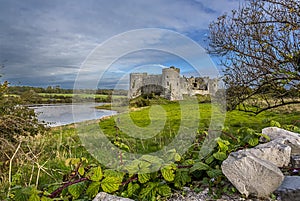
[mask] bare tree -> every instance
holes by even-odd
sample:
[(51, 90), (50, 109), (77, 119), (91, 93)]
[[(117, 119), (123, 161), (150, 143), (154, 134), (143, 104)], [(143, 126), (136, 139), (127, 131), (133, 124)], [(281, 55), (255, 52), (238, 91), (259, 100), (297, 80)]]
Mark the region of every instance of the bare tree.
[(299, 0), (247, 0), (239, 9), (231, 11), (232, 13), (223, 15), (210, 25), (210, 41), (209, 52), (217, 55), (221, 57), (221, 63), (224, 67), (224, 81), (227, 87), (227, 100), (229, 109), (239, 108), (244, 110), (253, 112), (257, 114), (265, 110), (289, 104), (293, 104), (300, 103), (300, 23), (300, 4)]

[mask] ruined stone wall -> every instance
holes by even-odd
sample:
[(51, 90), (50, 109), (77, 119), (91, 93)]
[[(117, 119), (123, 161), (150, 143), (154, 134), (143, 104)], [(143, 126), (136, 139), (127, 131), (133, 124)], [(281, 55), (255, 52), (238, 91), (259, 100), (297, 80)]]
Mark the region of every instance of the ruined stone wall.
[(130, 76), (130, 81), (129, 92), (128, 94), (129, 98), (133, 98), (137, 97), (141, 95), (141, 89), (144, 83), (144, 78), (147, 77), (147, 73), (131, 73)]
[(143, 82), (143, 86), (141, 90), (142, 94), (152, 94), (161, 95), (163, 93), (162, 80), (162, 75), (149, 75), (145, 77), (144, 76)]
[(181, 90), (180, 81), (180, 69), (176, 68), (166, 68), (162, 70), (162, 85), (164, 89), (164, 93), (163, 93), (166, 98), (170, 100), (182, 100), (183, 98)]
[(162, 74), (158, 75), (149, 75), (146, 73), (130, 73), (130, 86), (128, 94), (129, 98), (134, 98), (139, 96), (143, 94), (153, 94), (159, 95), (170, 100), (182, 100), (184, 95), (190, 95), (190, 96), (198, 94), (205, 95), (209, 94), (213, 95), (217, 92), (218, 88), (218, 79), (211, 79), (208, 77), (194, 77), (188, 78), (180, 76), (180, 68), (171, 67), (162, 69)]

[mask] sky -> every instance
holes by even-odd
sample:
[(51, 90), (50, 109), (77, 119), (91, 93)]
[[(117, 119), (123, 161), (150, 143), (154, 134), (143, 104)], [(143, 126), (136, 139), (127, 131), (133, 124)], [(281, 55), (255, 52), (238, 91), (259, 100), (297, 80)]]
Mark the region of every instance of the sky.
[(160, 73), (162, 68), (173, 66), (180, 67), (182, 75), (189, 76), (216, 76), (217, 72), (213, 69), (218, 59), (208, 56), (202, 48), (207, 46), (208, 24), (224, 13), (228, 13), (239, 6), (244, 0), (94, 0), (0, 0), (0, 64), (5, 67), (0, 69), (1, 81), (7, 80), (13, 85), (24, 85), (45, 87), (58, 85), (63, 88), (113, 88), (117, 87), (124, 88), (128, 87), (128, 76), (130, 72)]

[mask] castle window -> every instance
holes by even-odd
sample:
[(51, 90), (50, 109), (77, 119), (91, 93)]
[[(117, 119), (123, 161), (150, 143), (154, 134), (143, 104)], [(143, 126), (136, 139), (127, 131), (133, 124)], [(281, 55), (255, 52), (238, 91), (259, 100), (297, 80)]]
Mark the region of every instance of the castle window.
[(169, 82), (167, 82), (167, 86), (169, 86)]

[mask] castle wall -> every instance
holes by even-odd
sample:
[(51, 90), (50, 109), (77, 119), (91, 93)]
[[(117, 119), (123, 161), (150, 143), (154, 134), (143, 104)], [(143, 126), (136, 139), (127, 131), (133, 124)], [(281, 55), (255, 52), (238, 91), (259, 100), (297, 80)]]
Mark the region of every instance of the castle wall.
[(147, 77), (147, 73), (131, 73), (130, 76), (130, 84), (129, 95), (128, 93), (129, 98), (135, 98), (141, 95), (142, 95), (141, 90), (142, 87), (144, 83), (144, 78)]
[(218, 89), (218, 79), (209, 79), (209, 77), (196, 77), (186, 78), (180, 76), (180, 68), (171, 67), (162, 69), (162, 75), (149, 75), (146, 73), (130, 73), (130, 86), (128, 94), (129, 98), (135, 98), (143, 94), (153, 94), (160, 95), (170, 100), (182, 100), (184, 95), (194, 95), (198, 94), (205, 95), (215, 95)]
[(182, 100), (183, 98), (181, 91), (180, 80), (180, 70), (177, 68), (166, 68), (162, 70), (162, 85), (164, 89), (164, 93), (163, 93), (166, 98), (170, 100)]
[(153, 94), (153, 93), (157, 95), (161, 95), (163, 93), (162, 80), (162, 75), (149, 75), (145, 77), (144, 77), (143, 81), (142, 94)]

